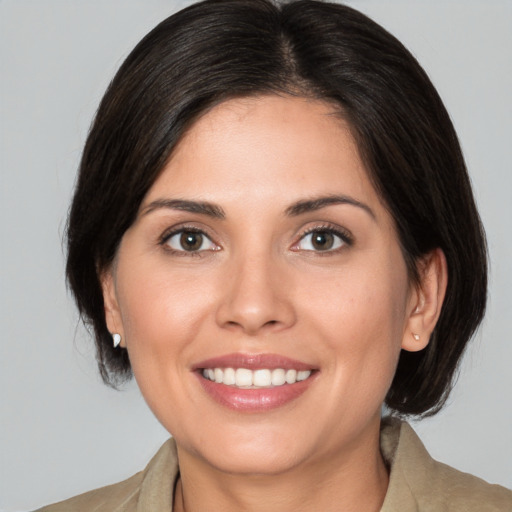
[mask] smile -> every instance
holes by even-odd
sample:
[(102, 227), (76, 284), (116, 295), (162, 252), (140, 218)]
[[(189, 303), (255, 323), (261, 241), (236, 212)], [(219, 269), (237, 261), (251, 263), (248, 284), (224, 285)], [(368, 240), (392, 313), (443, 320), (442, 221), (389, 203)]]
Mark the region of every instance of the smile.
[(311, 370), (284, 369), (282, 368), (252, 370), (245, 368), (239, 368), (235, 369), (230, 367), (226, 368), (215, 367), (202, 369), (202, 376), (210, 381), (220, 384), (236, 387), (242, 389), (260, 389), (271, 388), (299, 382), (303, 381), (309, 378), (312, 372)]
[(277, 354), (254, 354), (232, 353), (198, 362), (191, 368), (198, 379), (201, 387), (206, 394), (218, 404), (241, 413), (264, 413), (282, 407), (298, 399), (317, 381), (320, 375), (320, 370), (316, 365)]

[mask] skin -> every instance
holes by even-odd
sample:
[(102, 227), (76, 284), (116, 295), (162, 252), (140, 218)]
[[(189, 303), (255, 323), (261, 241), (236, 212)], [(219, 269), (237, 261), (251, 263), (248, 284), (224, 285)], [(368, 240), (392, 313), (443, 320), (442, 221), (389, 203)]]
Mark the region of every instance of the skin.
[[(139, 386), (151, 410), (177, 441), (181, 475), (176, 490), (175, 510), (378, 511), (385, 496), (389, 476), (379, 450), (380, 409), (395, 372), (400, 350), (424, 349), (437, 320), (446, 285), (446, 263), (440, 249), (424, 258), (419, 286), (410, 283), (393, 221), (371, 184), (347, 124), (324, 102), (289, 97), (264, 96), (226, 101), (205, 114), (189, 129), (144, 200), (136, 221), (124, 235), (114, 265), (103, 276), (107, 323), (111, 332), (120, 332)], [(218, 404), (204, 391), (192, 367), (200, 361), (233, 352), (281, 354), (305, 362), (319, 371), (303, 395), (279, 408), (255, 413), (239, 412)], [(223, 210), (224, 219), (164, 206), (161, 202), (174, 199), (208, 202)], [(200, 229), (206, 236), (200, 251), (188, 252), (181, 249), (179, 234), (161, 242), (170, 229)], [(338, 203), (290, 216), (291, 204), (335, 194), (350, 198), (352, 203)], [(319, 251), (305, 231), (332, 229), (350, 234), (350, 242), (334, 236), (334, 249)]]

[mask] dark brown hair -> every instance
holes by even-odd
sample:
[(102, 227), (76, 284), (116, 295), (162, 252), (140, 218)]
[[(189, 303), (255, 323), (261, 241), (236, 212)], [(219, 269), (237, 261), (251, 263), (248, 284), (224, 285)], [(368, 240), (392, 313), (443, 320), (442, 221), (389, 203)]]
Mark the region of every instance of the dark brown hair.
[(124, 233), (133, 222), (141, 202), (187, 128), (206, 110), (229, 98), (272, 93), (300, 95), (336, 103), (342, 116), (349, 122), (372, 181), (395, 221), (404, 256), (412, 279), (417, 279), (417, 265), (422, 256), (438, 246), (444, 251), (448, 264), (449, 282), (441, 315), (427, 348), (415, 353), (402, 351), (395, 377), (385, 403), (398, 414), (435, 414), (446, 400), (462, 352), (484, 315), (487, 281), (486, 243), (457, 137), (443, 103), (421, 66), (396, 38), (358, 11), (342, 5), (306, 0), (277, 4), (267, 0), (210, 0), (192, 5), (165, 20), (152, 30), (127, 57), (104, 95), (86, 142), (68, 223), (67, 278), (84, 322), (94, 330), (100, 371), (105, 382), (113, 385), (132, 375), (126, 350), (114, 349), (106, 326), (99, 274), (110, 266)]

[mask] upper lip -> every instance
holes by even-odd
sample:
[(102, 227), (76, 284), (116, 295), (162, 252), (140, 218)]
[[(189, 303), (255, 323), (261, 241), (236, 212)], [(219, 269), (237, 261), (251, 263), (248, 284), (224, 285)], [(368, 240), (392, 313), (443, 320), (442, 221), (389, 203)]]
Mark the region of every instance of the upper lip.
[(316, 369), (310, 364), (277, 354), (257, 354), (233, 353), (207, 359), (198, 363), (193, 365), (193, 370), (213, 368), (244, 368), (252, 370), (263, 369), (275, 369), (280, 368), (284, 369), (307, 370), (311, 370)]

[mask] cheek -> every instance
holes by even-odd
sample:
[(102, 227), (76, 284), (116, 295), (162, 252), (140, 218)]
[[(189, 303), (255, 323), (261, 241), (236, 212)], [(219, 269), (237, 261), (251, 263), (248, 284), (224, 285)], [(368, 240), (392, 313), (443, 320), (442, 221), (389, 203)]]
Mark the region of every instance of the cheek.
[(179, 340), (183, 334), (196, 328), (203, 311), (208, 304), (211, 295), (209, 291), (210, 283), (203, 275), (172, 271), (174, 270), (165, 262), (159, 265), (152, 265), (150, 269), (139, 268), (128, 263), (119, 271), (119, 281), (121, 285), (118, 289), (118, 295), (123, 318), (123, 322), (128, 340), (134, 343), (168, 343), (173, 340)]
[(407, 280), (403, 276), (402, 272), (386, 271), (378, 266), (367, 265), (359, 269), (339, 270), (320, 277), (314, 276), (306, 283), (302, 293), (306, 306), (305, 311), (310, 311), (312, 317), (318, 318), (320, 325), (333, 333), (334, 339), (343, 338), (348, 344), (352, 342), (358, 346), (364, 345), (378, 338), (383, 339), (387, 338), (394, 339), (399, 343), (404, 324), (407, 299)]
[(307, 318), (311, 329), (315, 329), (324, 343), (325, 356), (331, 355), (329, 362), (329, 371), (334, 374), (340, 388), (351, 389), (359, 399), (366, 397), (371, 401), (376, 396), (378, 400), (385, 395), (393, 377), (400, 352), (403, 332), (406, 324), (406, 310), (408, 294), (408, 284), (405, 266), (401, 264), (401, 259), (390, 258), (379, 261), (369, 262), (359, 267), (351, 266), (349, 271), (340, 270), (330, 274), (328, 279), (310, 279), (307, 284), (307, 300), (304, 300), (303, 316)]
[(194, 344), (200, 330), (204, 327), (210, 300), (209, 282), (199, 275), (192, 276), (179, 272), (169, 272), (169, 264), (152, 265), (150, 269), (139, 267), (133, 262), (126, 262), (125, 266), (120, 266), (118, 274), (119, 282), (118, 296), (126, 342), (134, 374), (141, 389), (148, 399), (146, 390), (154, 390), (175, 382), (187, 369), (185, 363), (190, 360)]
[(135, 379), (149, 407), (164, 426), (170, 431), (179, 430), (175, 422), (177, 417), (183, 417), (189, 405), (187, 401), (188, 394), (186, 388), (190, 379), (188, 365), (192, 361), (196, 347), (194, 341), (201, 337), (200, 332), (207, 322), (210, 298), (208, 283), (200, 276), (183, 276), (183, 272), (169, 272), (169, 266), (165, 264), (160, 267), (153, 265), (150, 271), (142, 267), (137, 267), (133, 261), (119, 268), (118, 275), (120, 284), (118, 294), (128, 352)]

